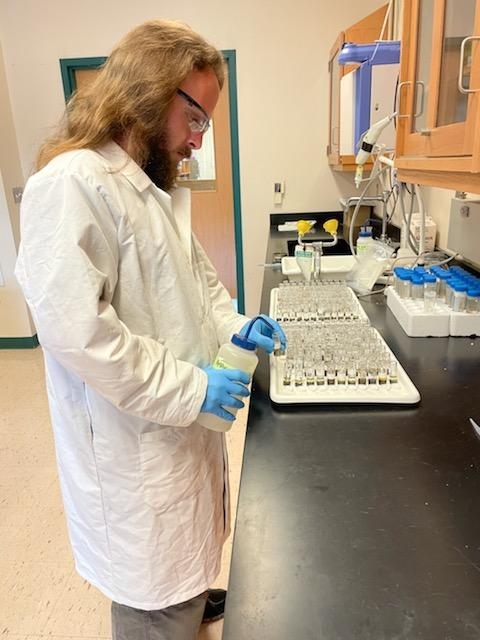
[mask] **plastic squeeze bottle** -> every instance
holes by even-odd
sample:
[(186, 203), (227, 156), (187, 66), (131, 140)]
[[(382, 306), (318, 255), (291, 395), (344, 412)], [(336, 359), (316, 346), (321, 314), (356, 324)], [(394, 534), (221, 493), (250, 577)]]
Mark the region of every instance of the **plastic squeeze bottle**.
[[(251, 340), (246, 336), (238, 334), (234, 334), (229, 342), (224, 344), (220, 347), (212, 366), (221, 369), (239, 369), (252, 376), (258, 363), (258, 358), (256, 354), (256, 343)], [(211, 413), (201, 412), (196, 421), (204, 427), (217, 431), (225, 432), (230, 429), (234, 421), (225, 420)], [(237, 409), (232, 407), (228, 407), (225, 409), (231, 413), (236, 414)]]
[(372, 250), (373, 244), (373, 239), (371, 227), (361, 227), (357, 241), (357, 255), (359, 259), (366, 258), (370, 257)]

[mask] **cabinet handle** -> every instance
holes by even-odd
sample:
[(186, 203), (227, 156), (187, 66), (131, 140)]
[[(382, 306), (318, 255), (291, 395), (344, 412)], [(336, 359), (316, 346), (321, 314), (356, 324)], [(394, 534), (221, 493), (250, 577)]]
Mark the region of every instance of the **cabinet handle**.
[(476, 93), (480, 91), (480, 89), (473, 89), (465, 88), (462, 83), (463, 70), (465, 53), (465, 46), (467, 42), (480, 39), (480, 36), (470, 36), (465, 38), (464, 38), (461, 44), (460, 51), (459, 69), (458, 78), (458, 88), (461, 93), (464, 94)]
[[(420, 110), (418, 113), (414, 113), (413, 116), (415, 118), (419, 117), (423, 113), (424, 105), (425, 86), (423, 81), (417, 80), (414, 84), (422, 86), (421, 99)], [(401, 88), (406, 85), (412, 84), (412, 81), (403, 81), (397, 84), (394, 101), (395, 109), (396, 110), (397, 103), (397, 99), (400, 93)], [(409, 114), (397, 114), (396, 117), (399, 118), (408, 118), (412, 116)]]
[(414, 113), (413, 117), (416, 118), (422, 115), (423, 114), (424, 106), (425, 89), (425, 85), (423, 81), (418, 80), (414, 83), (417, 85), (420, 85), (422, 89), (421, 96), (420, 106), (420, 110), (418, 113)]
[[(336, 127), (332, 127), (331, 134), (331, 140), (332, 146), (337, 146), (339, 145), (340, 137), (340, 127), (338, 126), (334, 126)], [(337, 135), (335, 137), (335, 133), (336, 131)]]
[[(399, 104), (400, 98), (400, 94), (402, 87), (411, 84), (411, 81), (402, 81), (397, 84), (395, 92), (394, 101), (394, 111), (398, 111), (397, 106)], [(397, 113), (396, 118), (408, 118), (410, 114), (401, 114)]]

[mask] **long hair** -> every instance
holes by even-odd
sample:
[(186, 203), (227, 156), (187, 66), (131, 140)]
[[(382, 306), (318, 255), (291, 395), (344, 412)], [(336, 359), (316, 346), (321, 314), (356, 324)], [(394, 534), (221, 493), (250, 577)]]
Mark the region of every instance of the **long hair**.
[(168, 109), (176, 94), (176, 90), (191, 71), (212, 68), (222, 88), (224, 81), (224, 67), (221, 53), (185, 24), (163, 20), (148, 21), (133, 29), (118, 43), (92, 83), (76, 91), (68, 102), (65, 115), (56, 134), (44, 142), (37, 155), (36, 170), (40, 169), (56, 156), (66, 151), (83, 148), (97, 148), (109, 140), (119, 140), (127, 136), (128, 152), (141, 167), (146, 163), (150, 141), (162, 132)]

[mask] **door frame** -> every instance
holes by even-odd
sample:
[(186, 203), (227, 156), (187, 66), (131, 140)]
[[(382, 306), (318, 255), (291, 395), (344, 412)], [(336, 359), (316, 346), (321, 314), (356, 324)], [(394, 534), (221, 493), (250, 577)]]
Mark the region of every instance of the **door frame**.
[[(236, 50), (221, 50), (227, 66), (228, 79), (230, 128), (231, 132), (231, 155), (233, 191), (234, 236), (237, 292), (237, 308), (240, 313), (245, 313), (245, 295), (244, 282), (242, 228), (241, 215), (240, 167), (239, 158), (238, 112), (237, 93), (236, 66)], [(66, 102), (70, 97), (76, 88), (75, 75), (76, 70), (93, 69), (98, 68), (106, 61), (107, 57), (63, 58), (59, 60), (64, 94)]]

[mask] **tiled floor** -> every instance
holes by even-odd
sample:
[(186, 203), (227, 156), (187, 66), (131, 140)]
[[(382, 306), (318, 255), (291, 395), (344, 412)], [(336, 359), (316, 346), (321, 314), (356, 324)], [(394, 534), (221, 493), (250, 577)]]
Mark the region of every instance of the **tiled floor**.
[[(40, 348), (33, 350), (0, 350), (0, 640), (34, 640), (47, 637), (59, 640), (70, 638), (110, 638), (110, 602), (76, 574), (71, 557), (56, 474), (55, 460), (44, 387), (42, 354)], [(245, 433), (246, 409), (240, 412), (234, 427), (228, 434), (232, 496), (232, 514), (235, 513)], [(232, 535), (224, 548), (221, 574), (214, 586), (227, 587)], [(198, 640), (220, 640), (222, 633), (222, 621), (203, 627)]]

